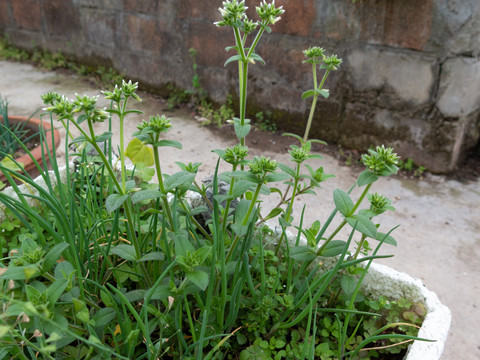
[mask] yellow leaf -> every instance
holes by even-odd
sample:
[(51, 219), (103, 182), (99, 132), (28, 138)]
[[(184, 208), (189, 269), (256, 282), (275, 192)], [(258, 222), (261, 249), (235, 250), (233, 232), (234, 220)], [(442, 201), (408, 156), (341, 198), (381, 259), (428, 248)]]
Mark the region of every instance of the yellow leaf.
[(142, 163), (147, 166), (152, 166), (154, 163), (154, 157), (152, 148), (142, 143), (142, 141), (135, 137), (128, 145), (125, 152), (126, 156), (131, 159), (132, 163), (135, 164)]

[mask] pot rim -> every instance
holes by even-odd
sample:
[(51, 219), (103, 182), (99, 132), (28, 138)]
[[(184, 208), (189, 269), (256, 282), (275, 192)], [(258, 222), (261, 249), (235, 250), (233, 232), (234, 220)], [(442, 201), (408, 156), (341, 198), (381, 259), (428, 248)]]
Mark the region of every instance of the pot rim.
[[(41, 120), (37, 118), (24, 116), (8, 116), (8, 119), (14, 123), (23, 122), (27, 122), (26, 126), (31, 130), (36, 131), (43, 127), (44, 135), (44, 139), (49, 153), (52, 154), (53, 145), (58, 146), (60, 142), (60, 132), (55, 128), (53, 128), (53, 140), (50, 132), (52, 127), (49, 121)], [(29, 152), (32, 154), (23, 154), (22, 156), (15, 158), (15, 161), (24, 165), (24, 172), (28, 172), (36, 168), (35, 162), (41, 162), (43, 158), (43, 151), (45, 147), (45, 142), (44, 142), (43, 146), (40, 144)], [(0, 173), (0, 180), (5, 182), (6, 178), (3, 173)], [(36, 160), (32, 161), (32, 156)], [(4, 119), (1, 115), (0, 119)]]

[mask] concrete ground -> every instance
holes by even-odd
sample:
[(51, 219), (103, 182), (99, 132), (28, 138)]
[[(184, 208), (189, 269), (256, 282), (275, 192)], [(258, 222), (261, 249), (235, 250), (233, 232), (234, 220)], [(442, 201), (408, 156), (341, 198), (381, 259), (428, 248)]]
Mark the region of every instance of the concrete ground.
[[(453, 316), (451, 328), (442, 360), (469, 360), (480, 359), (480, 344), (478, 334), (480, 316), (480, 180), (464, 184), (438, 176), (430, 176), (425, 180), (407, 180), (399, 178), (382, 179), (373, 190), (384, 194), (391, 199), (396, 212), (383, 216), (384, 231), (398, 224), (402, 225), (393, 234), (398, 243), (398, 247), (385, 247), (384, 252), (393, 253), (395, 257), (381, 262), (423, 280), (427, 288), (437, 293), (441, 301), (451, 308)], [(42, 106), (40, 95), (54, 90), (71, 98), (76, 94), (99, 95), (99, 89), (73, 76), (41, 71), (29, 65), (0, 61), (0, 94), (9, 100), (9, 114), (14, 115), (29, 115)], [(166, 137), (182, 142), (183, 150), (169, 149), (161, 154), (162, 167), (166, 173), (177, 171), (175, 161), (199, 161), (203, 163), (199, 179), (212, 173), (218, 157), (209, 150), (222, 148), (235, 144), (235, 138), (224, 135), (227, 131), (221, 132), (200, 126), (188, 113), (180, 112), (166, 113), (172, 119), (173, 128)], [(312, 167), (324, 166), (326, 173), (337, 174), (336, 178), (325, 182), (317, 197), (307, 196), (297, 202), (297, 211), (307, 203), (306, 222), (310, 223), (318, 218), (322, 223), (333, 208), (332, 192), (335, 188), (348, 189), (355, 181), (358, 171), (349, 167), (340, 166), (333, 157), (322, 154), (325, 158), (311, 162)], [(283, 138), (266, 133), (256, 137), (256, 144), (248, 144), (252, 155), (264, 154), (287, 163), (289, 156), (283, 147), (277, 145)], [(164, 113), (166, 107), (163, 100), (141, 94), (144, 101), (136, 106), (145, 112), (144, 118), (159, 113)], [(141, 118), (133, 116), (126, 121), (126, 134), (130, 138)]]

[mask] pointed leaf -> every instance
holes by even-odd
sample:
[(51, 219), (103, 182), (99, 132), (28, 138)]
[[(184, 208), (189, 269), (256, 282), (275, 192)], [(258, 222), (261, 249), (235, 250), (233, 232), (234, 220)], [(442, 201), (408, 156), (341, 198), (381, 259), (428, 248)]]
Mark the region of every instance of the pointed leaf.
[(346, 217), (349, 216), (350, 213), (354, 206), (353, 202), (347, 193), (340, 189), (335, 189), (333, 194), (334, 196), (334, 202), (339, 212)]
[(92, 319), (95, 323), (95, 328), (101, 327), (105, 326), (113, 321), (116, 317), (116, 312), (113, 308), (107, 307), (108, 308), (103, 308), (97, 311), (92, 318)]
[(228, 59), (227, 60), (224, 65), (225, 66), (231, 62), (235, 61), (239, 61), (243, 59), (242, 58), (241, 55), (235, 55), (233, 56)]
[(385, 234), (381, 232), (377, 232), (375, 240), (382, 241), (386, 235), (386, 237), (384, 241), (384, 243), (391, 244), (389, 245), (397, 246), (397, 242), (392, 236), (388, 235), (388, 236)]
[(113, 133), (111, 132), (105, 132), (100, 135), (95, 137), (94, 140), (96, 142), (103, 142), (109, 140), (113, 135)]
[(127, 194), (123, 195), (117, 194), (112, 194), (110, 195), (109, 195), (106, 201), (106, 208), (108, 212), (112, 212), (119, 208), (123, 203), (127, 200), (128, 196)]
[(357, 282), (353, 277), (345, 275), (344, 277), (343, 275), (340, 282), (342, 290), (344, 291), (347, 296), (351, 296), (355, 291), (357, 284)]
[(47, 288), (46, 293), (46, 295), (47, 299), (51, 306), (54, 306), (57, 301), (63, 293), (66, 288), (68, 284), (68, 280), (66, 279), (59, 279), (55, 281)]
[(69, 144), (81, 143), (90, 141), (90, 139), (83, 135), (81, 135), (72, 140)]
[(376, 227), (371, 220), (363, 216), (359, 215), (352, 215), (354, 216), (346, 217), (345, 220), (354, 228), (356, 223), (356, 230), (365, 235), (373, 239), (376, 239), (377, 233), (377, 229)]
[(264, 220), (268, 220), (276, 217), (282, 213), (284, 211), (280, 208), (273, 208), (270, 213), (264, 218)]
[(207, 273), (201, 270), (197, 270), (193, 272), (187, 273), (186, 274), (187, 279), (189, 280), (202, 290), (204, 291), (207, 287), (209, 282), (209, 278)]
[(182, 145), (180, 142), (172, 140), (161, 140), (153, 144), (153, 146), (160, 147), (173, 147), (178, 149), (182, 149)]
[(242, 125), (238, 122), (234, 122), (234, 128), (238, 139), (241, 139), (246, 137), (250, 131), (251, 127), (251, 125), (250, 124), (246, 124)]
[(310, 247), (306, 246), (295, 246), (297, 247), (293, 247), (290, 251), (289, 256), (297, 261), (310, 261), (314, 259), (317, 256), (314, 249)]
[(134, 261), (138, 258), (136, 258), (136, 253), (134, 247), (131, 245), (125, 244), (121, 244), (110, 250), (110, 252), (126, 260), (133, 261)]
[(60, 257), (63, 251), (69, 247), (69, 244), (65, 243), (60, 243), (51, 248), (45, 256), (44, 261), (42, 265), (42, 270), (45, 272), (49, 271), (56, 263), (57, 261)]
[(150, 200), (159, 198), (163, 195), (160, 191), (156, 190), (140, 190), (142, 191), (135, 192), (132, 196), (132, 203), (137, 203), (141, 201)]
[(162, 261), (165, 259), (165, 255), (161, 252), (152, 252), (146, 254), (140, 259), (137, 261)]
[(357, 185), (360, 187), (375, 182), (377, 179), (378, 181), (378, 176), (374, 174), (367, 170), (364, 170), (359, 176), (357, 181)]
[(319, 256), (329, 257), (333, 257), (341, 254), (344, 250), (347, 245), (347, 242), (340, 240), (331, 240), (319, 254)]
[(321, 89), (317, 90), (317, 93), (321, 95), (326, 99), (328, 98), (330, 94), (328, 89)]
[(303, 100), (304, 100), (315, 95), (315, 90), (307, 90), (309, 91), (305, 91), (302, 95), (303, 96), (301, 96)]

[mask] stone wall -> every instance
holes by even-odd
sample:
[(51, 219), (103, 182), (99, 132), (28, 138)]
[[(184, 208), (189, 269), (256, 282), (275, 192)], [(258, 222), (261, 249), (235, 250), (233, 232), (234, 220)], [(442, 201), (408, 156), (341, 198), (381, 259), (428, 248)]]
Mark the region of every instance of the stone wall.
[[(338, 54), (344, 61), (340, 70), (329, 77), (326, 85), (332, 95), (319, 103), (312, 136), (350, 148), (364, 149), (371, 145), (383, 143), (392, 146), (404, 157), (408, 157), (436, 172), (452, 171), (478, 143), (480, 135), (480, 2), (475, 0), (309, 0), (277, 0), (286, 10), (282, 18), (262, 40), (257, 51), (268, 63), (264, 68), (260, 64), (250, 67), (249, 100), (252, 111), (272, 110), (273, 118), (281, 129), (302, 133), (310, 104), (300, 99), (300, 94), (311, 87), (311, 65), (302, 64), (304, 49), (316, 45)], [(7, 33), (15, 45), (28, 49), (37, 46), (74, 55), (82, 61), (109, 64), (144, 85), (164, 91), (167, 84), (190, 89), (193, 73), (188, 50), (193, 47), (198, 51), (197, 61), (203, 87), (207, 89), (214, 100), (222, 103), (228, 94), (237, 92), (236, 64), (222, 67), (229, 55), (223, 49), (234, 43), (231, 31), (214, 27), (213, 22), (219, 20), (219, 0), (0, 0), (0, 33)], [(246, 0), (252, 11), (258, 1)]]

